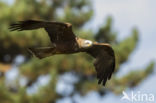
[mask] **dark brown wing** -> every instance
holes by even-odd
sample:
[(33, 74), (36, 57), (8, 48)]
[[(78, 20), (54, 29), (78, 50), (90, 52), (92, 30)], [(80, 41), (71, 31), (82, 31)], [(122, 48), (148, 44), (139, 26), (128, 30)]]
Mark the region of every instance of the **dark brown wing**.
[(87, 50), (87, 54), (88, 53), (97, 59), (95, 60), (94, 65), (97, 72), (97, 78), (99, 79), (98, 84), (104, 83), (102, 84), (105, 85), (106, 81), (110, 79), (113, 72), (114, 72), (115, 66), (115, 58), (113, 49), (108, 44), (100, 43), (94, 43), (92, 47)]
[(69, 23), (52, 22), (43, 21), (29, 20), (25, 20), (27, 21), (20, 21), (17, 23), (11, 24), (9, 29), (12, 31), (19, 30), (17, 31), (27, 30), (31, 30), (41, 28), (43, 28), (47, 31), (50, 38), (52, 42), (62, 42), (60, 41), (64, 42), (63, 41), (75, 40), (75, 36), (73, 32), (72, 31), (72, 25)]

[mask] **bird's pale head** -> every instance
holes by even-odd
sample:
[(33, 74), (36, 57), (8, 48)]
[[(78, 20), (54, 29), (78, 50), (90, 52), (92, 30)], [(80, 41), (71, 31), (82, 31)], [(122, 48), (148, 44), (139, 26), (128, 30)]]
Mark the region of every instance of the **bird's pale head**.
[(82, 40), (81, 45), (82, 48), (87, 48), (92, 46), (93, 42), (89, 40)]

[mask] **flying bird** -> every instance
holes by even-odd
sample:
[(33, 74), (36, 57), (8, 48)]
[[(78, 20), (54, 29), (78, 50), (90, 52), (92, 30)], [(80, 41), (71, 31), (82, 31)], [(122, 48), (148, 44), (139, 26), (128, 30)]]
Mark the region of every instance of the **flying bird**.
[(24, 21), (20, 21), (16, 23), (10, 25), (9, 29), (12, 31), (16, 31), (31, 30), (35, 29), (44, 28), (45, 30), (48, 34), (50, 38), (52, 46), (46, 47), (29, 48), (29, 49), (34, 55), (40, 59), (57, 54), (69, 54), (74, 53), (85, 52), (89, 54), (95, 58), (94, 65), (97, 73), (98, 83), (98, 84), (102, 84), (105, 85), (106, 81), (110, 79), (113, 72), (114, 72), (115, 66), (115, 57), (114, 52), (112, 48), (109, 44), (105, 43), (99, 43), (77, 37), (72, 30), (72, 24), (68, 23), (56, 22), (43, 21), (33, 20), (26, 20)]

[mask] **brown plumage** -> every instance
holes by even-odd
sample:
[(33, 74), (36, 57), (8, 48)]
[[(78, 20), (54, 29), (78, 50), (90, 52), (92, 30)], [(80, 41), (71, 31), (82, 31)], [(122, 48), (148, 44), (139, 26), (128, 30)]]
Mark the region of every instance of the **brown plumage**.
[(72, 25), (69, 23), (53, 22), (41, 21), (31, 20), (28, 20), (24, 21), (19, 21), (18, 23), (12, 24), (11, 24), (9, 29), (12, 31), (19, 30), (17, 31), (27, 30), (31, 30), (40, 28), (44, 28), (47, 32), (49, 36), (53, 46), (49, 47), (29, 48), (30, 52), (34, 54), (37, 57), (41, 59), (43, 58), (57, 54), (68, 54), (72, 53), (85, 52), (89, 54), (95, 58), (95, 60), (94, 65), (97, 72), (97, 78), (99, 79), (98, 84), (101, 84), (105, 85), (106, 81), (111, 78), (112, 73), (114, 72), (115, 66), (115, 59), (114, 52), (110, 45), (105, 43), (99, 43), (93, 42), (89, 40), (82, 39), (75, 36), (72, 30)]

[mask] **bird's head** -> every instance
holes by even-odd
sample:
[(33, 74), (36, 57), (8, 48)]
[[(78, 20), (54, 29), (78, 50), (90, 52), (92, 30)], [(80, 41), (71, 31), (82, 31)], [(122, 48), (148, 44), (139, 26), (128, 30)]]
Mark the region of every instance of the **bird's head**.
[(92, 46), (93, 42), (89, 40), (82, 40), (81, 43), (81, 47), (83, 48), (87, 48)]

